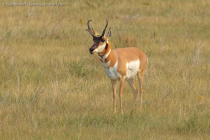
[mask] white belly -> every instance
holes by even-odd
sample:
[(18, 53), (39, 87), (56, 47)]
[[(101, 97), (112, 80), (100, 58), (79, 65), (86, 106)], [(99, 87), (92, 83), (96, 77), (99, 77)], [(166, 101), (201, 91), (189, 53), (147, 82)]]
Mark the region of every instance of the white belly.
[(128, 63), (127, 64), (127, 70), (126, 74), (125, 79), (129, 79), (134, 77), (137, 73), (139, 71), (140, 61), (138, 60), (136, 61), (132, 61)]
[(117, 61), (113, 67), (109, 67), (109, 68), (104, 67), (105, 72), (110, 79), (118, 79), (122, 77), (117, 71), (118, 61)]

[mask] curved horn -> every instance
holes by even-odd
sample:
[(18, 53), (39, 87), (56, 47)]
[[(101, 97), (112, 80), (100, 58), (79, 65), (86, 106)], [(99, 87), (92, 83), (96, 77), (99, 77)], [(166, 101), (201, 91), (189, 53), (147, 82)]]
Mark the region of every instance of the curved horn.
[(108, 23), (107, 19), (106, 21), (106, 25), (102, 33), (101, 37), (103, 37), (105, 33)]
[(89, 22), (93, 20), (89, 20), (87, 23), (88, 28), (90, 31)]
[(91, 30), (89, 26), (89, 22), (93, 20), (89, 20), (87, 23), (88, 29), (85, 30), (87, 31), (94, 37), (96, 33), (97, 32), (93, 31), (93, 29)]

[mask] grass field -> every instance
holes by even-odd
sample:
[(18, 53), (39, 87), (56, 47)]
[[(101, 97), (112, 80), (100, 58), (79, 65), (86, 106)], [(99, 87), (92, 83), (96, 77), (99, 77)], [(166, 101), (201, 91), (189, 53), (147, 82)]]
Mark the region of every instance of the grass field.
[[(210, 38), (210, 1), (204, 0), (147, 0), (143, 1), (131, 0), (108, 0), (104, 1), (84, 0), (73, 1), (60, 0), (61, 6), (30, 6), (30, 1), (24, 6), (11, 6), (11, 1), (1, 0), (0, 9), (0, 139), (72, 139), (159, 139), (163, 140), (174, 139), (210, 139)], [(108, 27), (112, 27), (112, 35), (110, 39), (113, 48), (129, 47), (133, 46), (143, 50), (148, 57), (149, 61), (144, 81), (143, 110), (139, 111), (139, 97), (137, 100), (135, 112), (131, 116), (131, 109), (133, 94), (129, 86), (126, 82), (123, 93), (123, 115), (119, 113), (119, 101), (117, 97), (117, 114), (113, 114), (112, 105), (112, 89), (110, 80), (105, 73), (97, 55), (90, 55), (89, 50), (93, 43), (91, 35), (84, 30), (88, 28), (86, 22), (92, 18), (91, 27), (101, 33), (108, 19)], [(20, 0), (12, 3), (23, 3), (27, 1)], [(44, 3), (41, 1), (32, 1), (31, 3)], [(45, 4), (54, 2), (45, 0)], [(136, 86), (138, 80), (135, 78)]]

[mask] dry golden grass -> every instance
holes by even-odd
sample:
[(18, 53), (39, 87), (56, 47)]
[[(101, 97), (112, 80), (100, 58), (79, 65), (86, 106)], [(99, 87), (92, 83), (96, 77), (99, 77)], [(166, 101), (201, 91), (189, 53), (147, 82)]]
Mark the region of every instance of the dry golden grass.
[[(0, 101), (0, 139), (209, 139), (210, 135), (210, 48), (209, 44), (210, 30), (209, 26), (210, 20), (210, 2), (205, 0), (198, 1), (194, 0), (163, 1), (159, 0), (139, 1), (134, 0), (124, 1), (115, 0), (99, 1), (58, 1), (67, 5), (65, 6), (3, 6), (9, 1), (3, 0), (0, 4)], [(143, 112), (139, 112), (139, 99), (138, 99), (135, 112), (131, 115), (132, 91), (126, 82), (123, 94), (124, 115), (113, 114), (112, 107), (112, 90), (110, 80), (106, 75), (96, 55), (90, 55), (88, 50), (92, 43), (92, 37), (84, 30), (88, 28), (86, 22), (92, 18), (91, 26), (100, 33), (105, 25), (107, 19), (113, 31), (110, 41), (113, 48), (134, 46), (144, 51), (149, 59), (144, 85)], [(116, 106), (119, 112), (119, 101)], [(44, 3), (39, 0), (35, 3)], [(25, 2), (21, 0), (15, 3)], [(44, 2), (53, 3), (48, 0)]]

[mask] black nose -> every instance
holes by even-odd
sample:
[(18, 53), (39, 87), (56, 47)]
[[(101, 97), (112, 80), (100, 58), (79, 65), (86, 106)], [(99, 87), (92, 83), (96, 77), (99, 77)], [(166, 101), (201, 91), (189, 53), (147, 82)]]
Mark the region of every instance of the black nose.
[(89, 51), (92, 55), (93, 53), (93, 49), (91, 48), (90, 47)]

